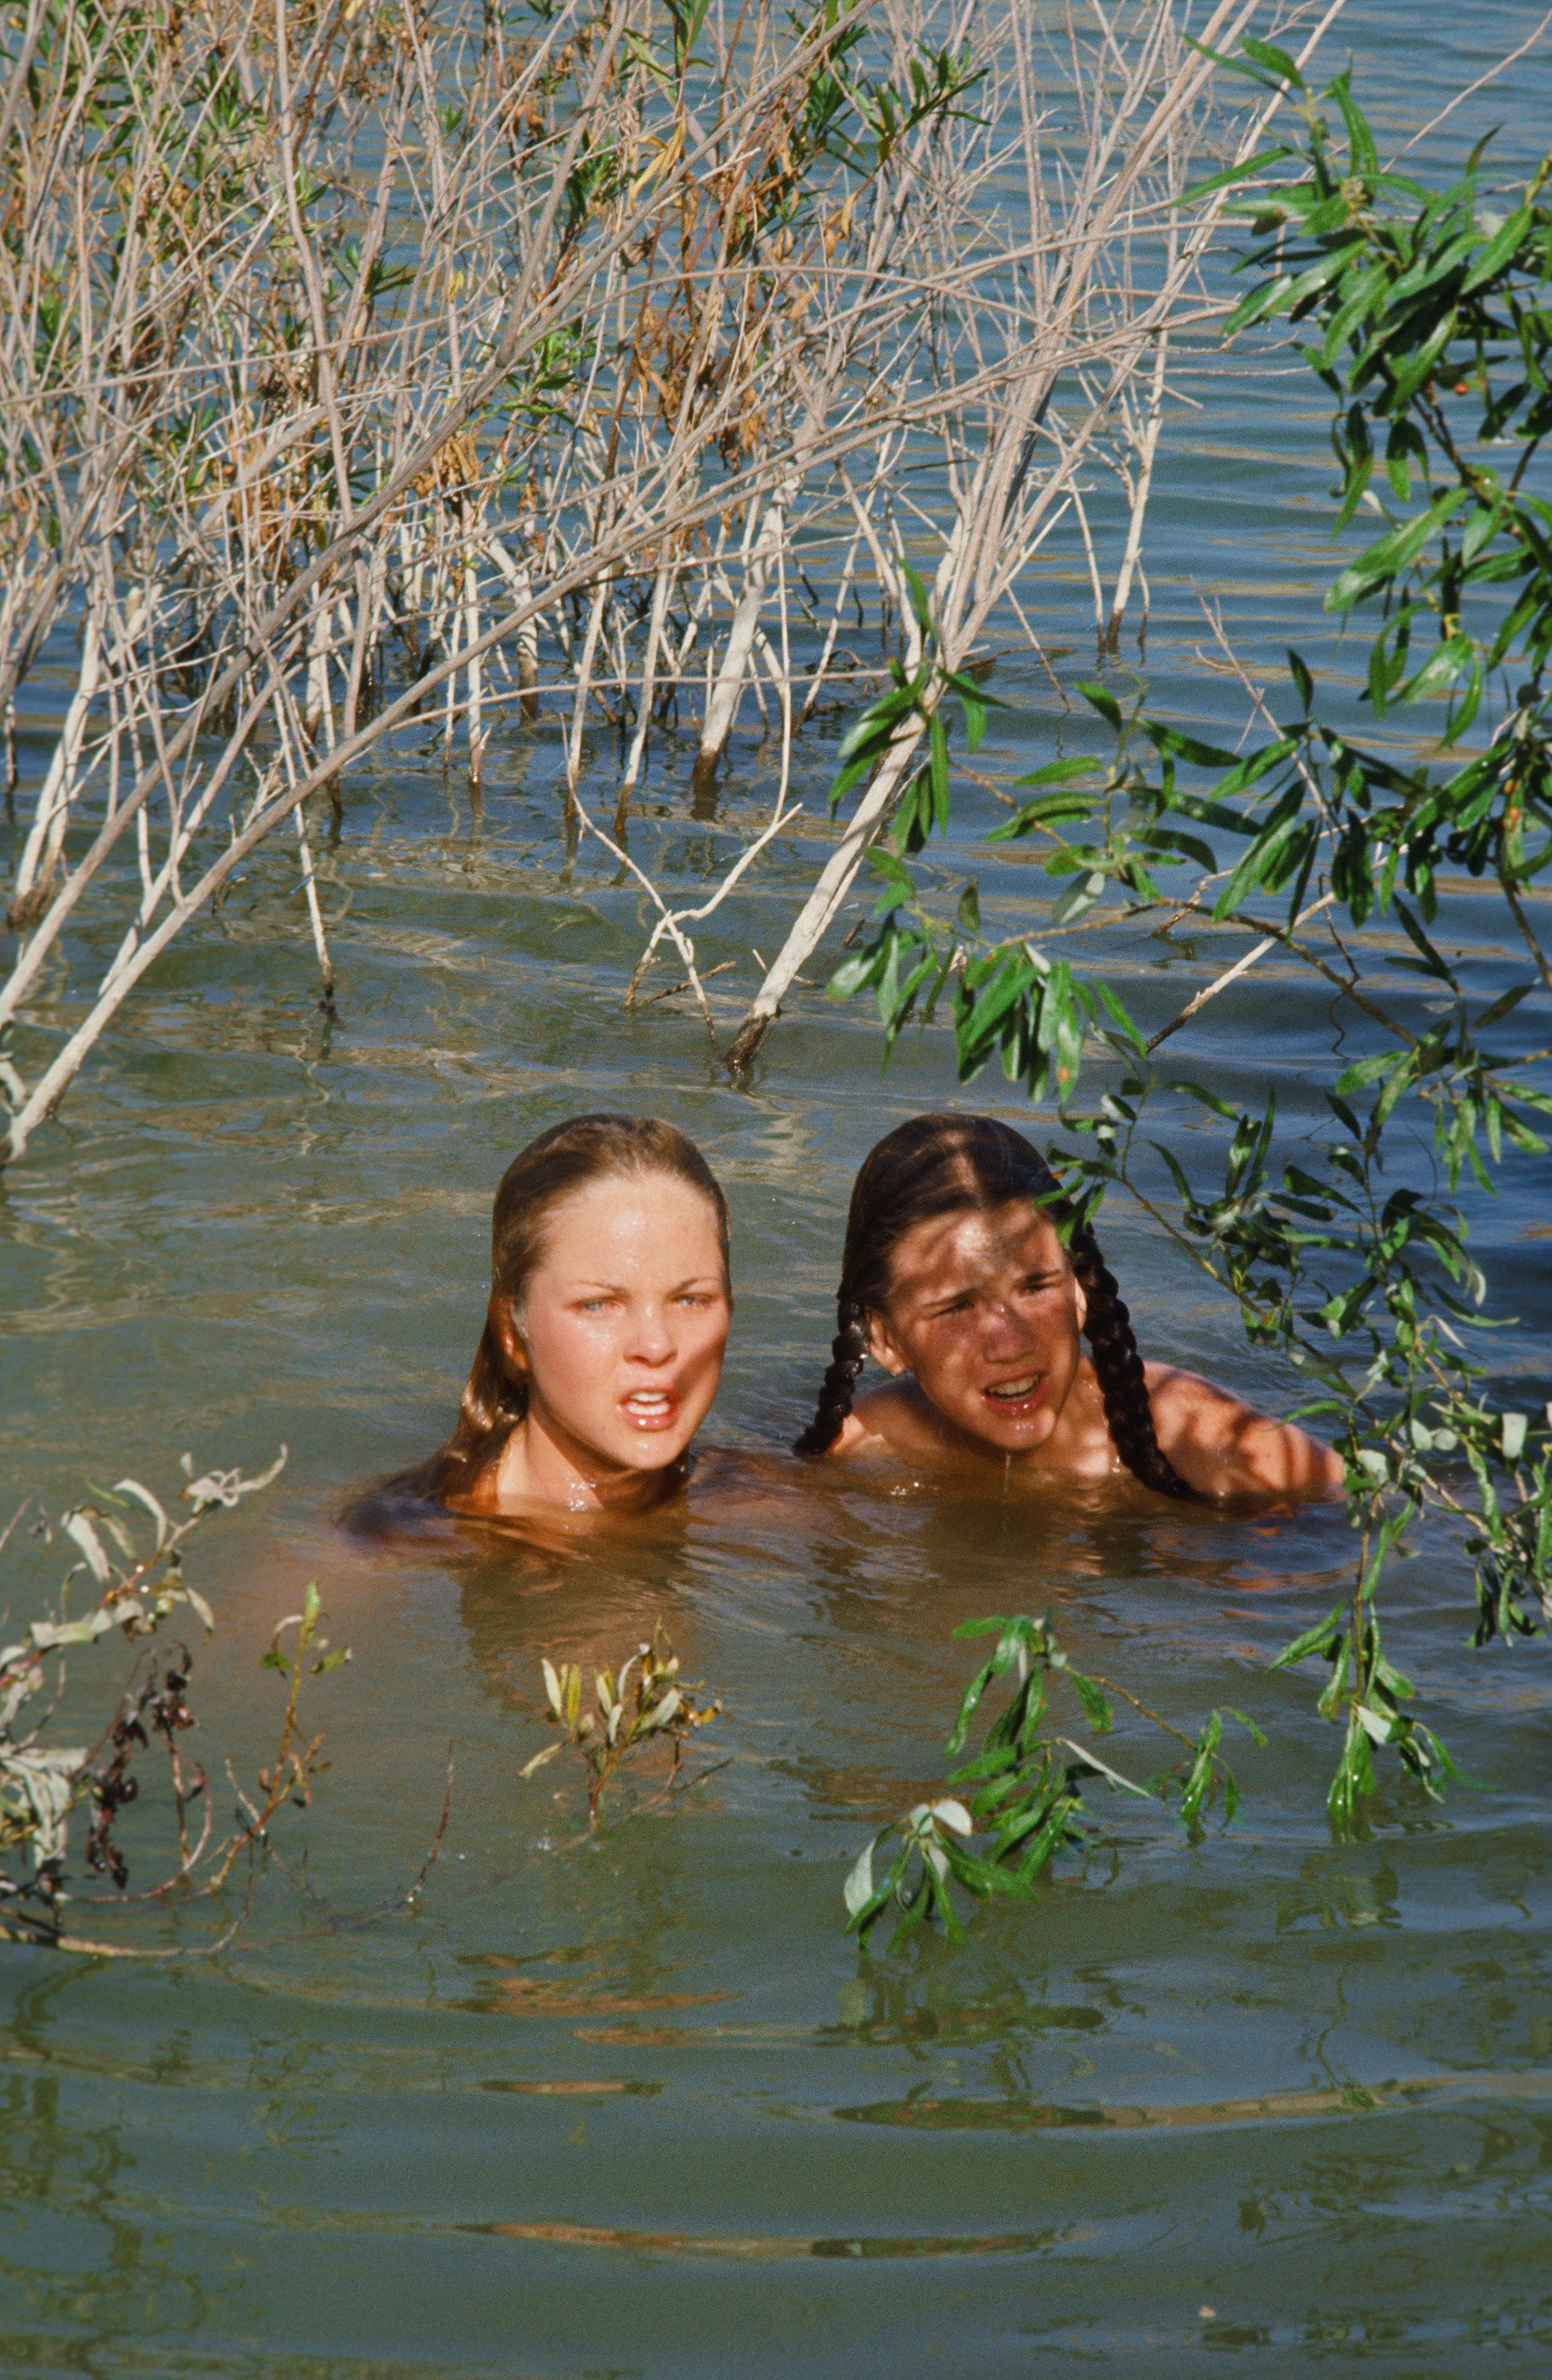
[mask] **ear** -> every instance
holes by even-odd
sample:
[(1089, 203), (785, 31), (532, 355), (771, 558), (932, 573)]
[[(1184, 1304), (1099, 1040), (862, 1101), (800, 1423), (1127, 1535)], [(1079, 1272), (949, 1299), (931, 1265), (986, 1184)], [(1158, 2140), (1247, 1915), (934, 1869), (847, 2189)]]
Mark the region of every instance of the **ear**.
[(522, 1337), (516, 1310), (510, 1299), (498, 1292), (492, 1292), (488, 1307), (488, 1323), (492, 1337), (511, 1375), (517, 1379), (526, 1379), (529, 1369), (526, 1347)]
[(1074, 1309), (1077, 1327), (1081, 1333), (1085, 1326), (1088, 1307), (1086, 1293), (1083, 1284), (1074, 1272)]
[(885, 1318), (869, 1310), (867, 1320), (868, 1353), (891, 1377), (900, 1377), (911, 1369), (908, 1361), (894, 1341)]

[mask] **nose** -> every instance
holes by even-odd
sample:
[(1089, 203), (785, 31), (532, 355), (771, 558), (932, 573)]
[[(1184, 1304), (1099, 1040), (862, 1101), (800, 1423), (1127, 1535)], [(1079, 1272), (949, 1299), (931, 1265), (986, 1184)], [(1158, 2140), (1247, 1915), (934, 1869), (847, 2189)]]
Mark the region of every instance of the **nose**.
[(638, 1308), (632, 1318), (633, 1327), (628, 1335), (624, 1352), (626, 1360), (659, 1368), (673, 1360), (676, 1347), (668, 1312), (661, 1305), (653, 1303)]
[(1000, 1362), (1027, 1354), (1035, 1346), (1035, 1340), (1023, 1316), (1001, 1300), (989, 1301), (983, 1310), (982, 1347), (984, 1355), (989, 1360)]

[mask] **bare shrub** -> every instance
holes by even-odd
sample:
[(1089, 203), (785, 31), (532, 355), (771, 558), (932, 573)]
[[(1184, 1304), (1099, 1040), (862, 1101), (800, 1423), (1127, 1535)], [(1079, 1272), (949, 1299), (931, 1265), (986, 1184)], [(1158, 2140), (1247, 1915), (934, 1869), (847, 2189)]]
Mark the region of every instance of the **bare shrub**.
[[(867, 693), (883, 672), (842, 641), (846, 605), (870, 606), (900, 667), (921, 663), (906, 555), (932, 576), (943, 665), (960, 670), (993, 620), (1018, 622), (1017, 582), (1061, 521), (1086, 527), (1087, 473), (1121, 472), (1131, 521), (1108, 589), (1094, 557), (1096, 623), (1112, 641), (1134, 594), (1171, 340), (1213, 313), (1198, 273), (1221, 200), (1184, 198), (1201, 143), (1248, 148), (1260, 118), (1216, 119), (1210, 49), (1232, 46), (1253, 9), (1222, 0), (1187, 31), (1188, 0), (1053, 12), (943, 0), (726, 12), (704, 0), (536, 0), (527, 21), (419, 7), (4, 0), (0, 251), (0, 709), (66, 630), (79, 638), (78, 679), (25, 834), (7, 918), (19, 941), (0, 994), (9, 1158), (18, 1157), (146, 971), (277, 828), (293, 832), (326, 1000), (333, 980), (309, 845), (308, 803), (401, 726), (434, 724), (477, 791), (493, 721), (507, 711), (559, 719), (576, 825), (621, 847), (653, 733), (694, 705), (703, 793), (746, 700), (775, 708), (786, 756), (770, 820), (695, 911), (660, 910), (646, 962), (668, 941), (698, 992), (693, 935), (789, 820), (791, 740), (828, 684)], [(892, 736), (734, 1047), (746, 1058), (905, 784), (931, 706)], [(625, 759), (603, 802), (582, 783), (586, 722), (599, 716), (625, 731)], [(80, 928), (107, 922), (114, 956), (61, 1007)]]

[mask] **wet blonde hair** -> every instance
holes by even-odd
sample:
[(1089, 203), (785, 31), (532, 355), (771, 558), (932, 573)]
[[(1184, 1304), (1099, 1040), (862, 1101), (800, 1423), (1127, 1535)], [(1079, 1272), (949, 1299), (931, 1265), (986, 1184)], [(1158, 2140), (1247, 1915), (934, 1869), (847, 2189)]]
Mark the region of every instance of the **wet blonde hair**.
[[(708, 1200), (716, 1219), (725, 1277), (729, 1263), (729, 1218), (724, 1194), (703, 1156), (687, 1135), (662, 1120), (596, 1111), (574, 1118), (538, 1135), (510, 1163), (496, 1192), (492, 1219), (492, 1293), (520, 1309), (529, 1280), (544, 1255), (551, 1219), (564, 1201), (594, 1181), (663, 1176), (680, 1181)], [(438, 1500), (467, 1493), (527, 1412), (527, 1383), (510, 1365), (487, 1315), (452, 1435), (429, 1461), (395, 1483)]]

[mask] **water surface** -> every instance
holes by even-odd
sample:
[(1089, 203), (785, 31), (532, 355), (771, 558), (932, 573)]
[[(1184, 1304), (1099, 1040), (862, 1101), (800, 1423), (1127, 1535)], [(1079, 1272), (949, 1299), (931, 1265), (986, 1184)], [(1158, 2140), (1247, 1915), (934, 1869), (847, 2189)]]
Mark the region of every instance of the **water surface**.
[[(1109, 2372), (1478, 2372), (1552, 2347), (1546, 2247), (1552, 2109), (1545, 1653), (1469, 1657), (1465, 1566), (1436, 1541), (1393, 1586), (1394, 1648), (1479, 1791), (1437, 1808), (1388, 1780), (1362, 1843), (1332, 1847), (1322, 1796), (1335, 1744), (1303, 1677), (1268, 1672), (1268, 1657), (1340, 1594), (1351, 1547), (1340, 1512), (1253, 1525), (1173, 1511), (1098, 1518), (854, 1479), (781, 1485), (639, 1546), (533, 1556), (469, 1536), (383, 1553), (354, 1547), (333, 1525), (348, 1489), (435, 1442), (474, 1346), (492, 1183), (523, 1139), (578, 1107), (667, 1113), (704, 1145), (733, 1201), (739, 1306), (717, 1439), (773, 1453), (805, 1416), (823, 1363), (842, 1215), (860, 1155), (898, 1117), (956, 1094), (943, 1038), (907, 1046), (885, 1078), (867, 1016), (801, 993), (750, 1086), (730, 1087), (683, 999), (622, 1017), (621, 987), (646, 929), (636, 892), (562, 834), (553, 740), (514, 728), (491, 753), (483, 810), (406, 747), (352, 783), (326, 866), (343, 1016), (330, 1028), (312, 1005), (303, 914), (278, 858), (164, 965), (0, 1196), (4, 1475), (55, 1501), (129, 1470), (170, 1488), (179, 1452), (256, 1464), (288, 1442), (285, 1481), (198, 1547), (194, 1572), (222, 1617), (195, 1675), (206, 1741), (250, 1770), (268, 1748), (275, 1682), (255, 1665), (269, 1628), (316, 1574), (355, 1661), (317, 1691), (333, 1767), (224, 1952), (173, 1967), (6, 1953), (0, 1967), (0, 2362), (6, 2373), (540, 2380), (539, 2375)], [(1049, 1609), (1070, 1650), (1188, 1726), (1227, 1701), (1269, 1734), (1236, 1753), (1245, 1812), (1192, 1846), (1163, 1813), (1096, 1796), (1096, 1843), (1025, 1906), (978, 1915), (968, 1943), (861, 1958), (842, 1934), (841, 1876), (870, 1828), (942, 1773), (941, 1738), (969, 1658), (949, 1631), (980, 1611)], [(1289, 639), (1340, 675), (1350, 662), (1320, 620), (1328, 468), (1319, 393), (1261, 369), (1194, 377), (1153, 515), (1147, 670), (1160, 705), (1238, 728), (1239, 693), (1197, 658), (1208, 595), (1269, 672)], [(581, 1841), (581, 1797), (559, 1762), (527, 1780), (540, 1652), (619, 1658), (661, 1617), (726, 1707), (693, 1765), (713, 1774)], [(1310, 982), (1270, 963), (1201, 1020), (1189, 1052), (1227, 1096), (1276, 1082), (1290, 1119), (1313, 1114), (1332, 1027)], [(1373, 0), (1347, 26), (1382, 122), (1413, 126), (1527, 28), (1518, 6), (1404, 13)], [(1295, 1388), (1243, 1350), (1233, 1313), (1121, 1210), (1104, 1234), (1146, 1342), (1276, 1404)], [(660, 749), (636, 833), (663, 881), (700, 883), (770, 796), (775, 758), (746, 735), (715, 820), (691, 815), (688, 748)], [(1476, 1227), (1511, 1333), (1494, 1359), (1541, 1393), (1551, 1296), (1543, 1173), (1524, 1164)], [(701, 942), (731, 1026), (814, 870), (823, 831), (805, 823)], [(1009, 664), (988, 764), (1011, 775), (1085, 734), (1037, 673)], [(1449, 154), (1500, 118), (1526, 153), (1546, 112), (1545, 64), (1451, 119)], [(1128, 987), (1148, 1029), (1191, 996), (1214, 953), (1152, 943)], [(1486, 905), (1461, 894), (1449, 918), (1486, 983), (1511, 965)], [(1016, 853), (984, 876), (989, 909), (1026, 915), (1031, 878)], [(1078, 567), (1038, 590), (1053, 638), (1086, 608)], [(969, 796), (941, 880), (962, 877), (993, 808)], [(1122, 1722), (1116, 1764), (1151, 1775), (1157, 1744)], [(126, 1942), (163, 1941), (156, 1919), (89, 1912)], [(455, 1795), (436, 1864), (413, 1890), (437, 1826), (452, 1745)], [(835, 729), (817, 732), (801, 766), (822, 795)], [(1187, 1162), (1215, 1145), (1173, 1121)], [(997, 1079), (974, 1097), (1017, 1112)]]

